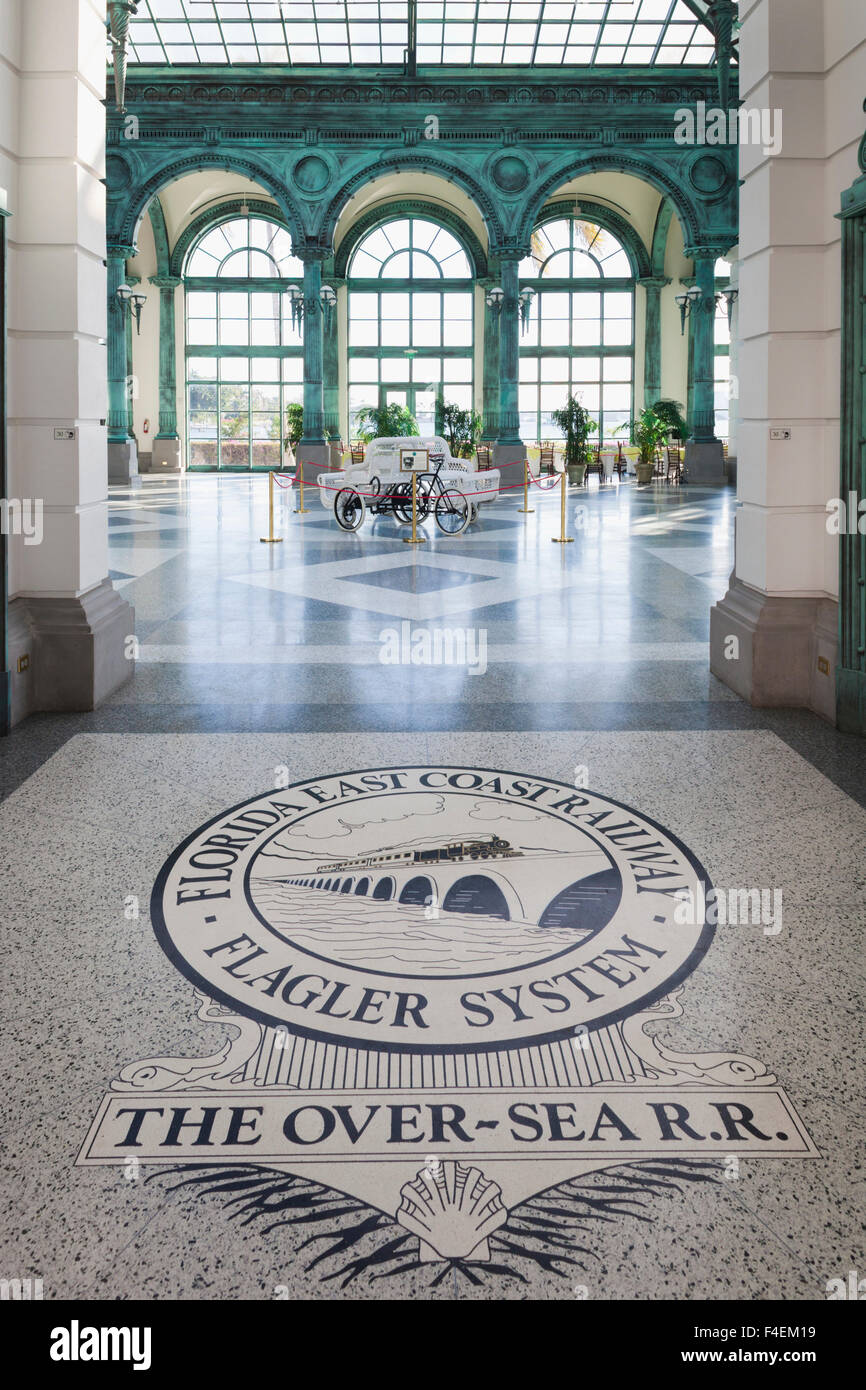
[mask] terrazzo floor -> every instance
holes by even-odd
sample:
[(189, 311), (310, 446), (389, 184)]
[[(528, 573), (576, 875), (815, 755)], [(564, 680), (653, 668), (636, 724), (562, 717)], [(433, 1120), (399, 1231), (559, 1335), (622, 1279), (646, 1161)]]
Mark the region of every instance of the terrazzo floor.
[[(14, 731), (2, 750), (0, 917), (4, 942), (3, 1144), (0, 1267), (11, 1277), (43, 1277), (46, 1298), (540, 1300), (825, 1299), (827, 1281), (866, 1268), (862, 1219), (862, 1022), (866, 768), (862, 746), (802, 712), (753, 712), (707, 674), (707, 617), (731, 570), (732, 494), (664, 487), (587, 490), (572, 503), (586, 510), (573, 547), (550, 545), (559, 510), (545, 497), (525, 520), (511, 498), (492, 507), (474, 536), (430, 542), (409, 558), (388, 521), (359, 536), (340, 536), (322, 510), (283, 519), (284, 545), (261, 546), (263, 479), (157, 480), (111, 498), (114, 579), (135, 605), (142, 652), (134, 680), (91, 715), (36, 717)], [(178, 845), (222, 812), (275, 788), (369, 768), (494, 768), (597, 793), (648, 817), (696, 857), (715, 886), (782, 890), (782, 926), (723, 925), (649, 1033), (670, 1057), (755, 1059), (783, 1090), (811, 1143), (796, 1157), (714, 1154), (585, 1166), (514, 1206), (487, 1250), (433, 1256), (362, 1183), (298, 1185), (289, 1165), (265, 1175), (264, 1188), (221, 1188), (231, 1174), (251, 1181), (241, 1157), (202, 1173), (185, 1151), (176, 1165), (125, 1161), (76, 1167), (102, 1103), (127, 1067), (145, 1059), (215, 1057), (238, 1031), (212, 1013), (203, 1021), (192, 984), (157, 942), (148, 906), (155, 879)], [(383, 663), (381, 630), (404, 623), (485, 631), (487, 670)], [(673, 1063), (665, 1101), (690, 1081)]]

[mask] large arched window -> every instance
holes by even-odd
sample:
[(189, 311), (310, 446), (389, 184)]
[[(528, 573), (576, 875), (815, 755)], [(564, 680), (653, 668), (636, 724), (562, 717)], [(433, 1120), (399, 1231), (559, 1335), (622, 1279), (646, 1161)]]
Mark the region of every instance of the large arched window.
[(715, 432), (718, 438), (727, 441), (729, 437), (731, 387), (730, 366), (730, 310), (726, 298), (719, 292), (730, 287), (731, 262), (718, 258), (715, 268), (717, 298), (714, 325), (714, 386)]
[(528, 327), (520, 346), (520, 404), (521, 434), (524, 439), (557, 438), (561, 433), (552, 423), (551, 412), (564, 406), (569, 392), (577, 396), (600, 426), (596, 439), (610, 439), (631, 416), (633, 407), (633, 348), (634, 282), (630, 260), (620, 241), (608, 230), (578, 217), (563, 217), (541, 223), (532, 234), (532, 253), (520, 265), (521, 283), (535, 290)]
[(349, 430), (354, 434), (360, 408), (395, 403), (409, 406), (423, 435), (434, 433), (437, 398), (471, 409), (473, 397), (473, 271), (468, 255), (460, 242), (448, 229), (425, 217), (398, 217), (382, 223), (362, 239), (352, 255), (348, 270), (349, 304)]
[(227, 218), (208, 228), (192, 245), (185, 265), (186, 331), (187, 463), (191, 470), (273, 469), (281, 465), (286, 405), (302, 399), (303, 348), (301, 328), (293, 323), (287, 287), (303, 278), (303, 264), (294, 256), (289, 232), (278, 223), (253, 213)]

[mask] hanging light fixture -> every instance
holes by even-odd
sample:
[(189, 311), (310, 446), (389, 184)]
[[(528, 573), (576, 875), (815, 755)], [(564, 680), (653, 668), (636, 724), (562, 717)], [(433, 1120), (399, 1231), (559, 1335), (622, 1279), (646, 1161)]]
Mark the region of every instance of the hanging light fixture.
[(138, 0), (109, 0), (106, 26), (109, 40), (112, 50), (116, 104), (117, 109), (121, 114), (125, 113), (125, 93), (127, 58), (127, 51), (130, 17), (138, 12)]

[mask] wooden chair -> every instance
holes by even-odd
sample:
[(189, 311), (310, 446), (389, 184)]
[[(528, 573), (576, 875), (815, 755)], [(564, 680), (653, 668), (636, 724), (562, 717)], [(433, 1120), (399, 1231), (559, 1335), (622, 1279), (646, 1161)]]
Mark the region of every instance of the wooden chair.
[(540, 444), (539, 474), (546, 472), (549, 474), (555, 473), (555, 444), (551, 441), (545, 441)]
[(363, 463), (365, 458), (366, 446), (360, 441), (355, 440), (350, 443), (351, 463), (354, 465)]
[(586, 468), (585, 479), (588, 480), (590, 473), (594, 472), (598, 474), (600, 487), (603, 483), (603, 467), (600, 448), (589, 451), (587, 464)]
[(617, 456), (614, 463), (613, 470), (620, 480), (626, 475), (628, 466), (627, 460), (623, 454), (623, 446), (621, 440), (618, 444)]
[(487, 471), (491, 468), (492, 460), (492, 450), (490, 444), (483, 443), (479, 443), (476, 448), (476, 466), (478, 471)]
[(666, 465), (660, 448), (655, 451), (654, 469), (653, 478), (665, 478)]
[(666, 449), (667, 460), (666, 481), (679, 483), (681, 480), (681, 453), (678, 447), (674, 448), (668, 447)]

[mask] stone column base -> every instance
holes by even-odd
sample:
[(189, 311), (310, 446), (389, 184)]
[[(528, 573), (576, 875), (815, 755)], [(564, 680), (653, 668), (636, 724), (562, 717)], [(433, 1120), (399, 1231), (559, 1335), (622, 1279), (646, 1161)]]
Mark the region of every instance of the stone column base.
[(307, 444), (302, 441), (298, 445), (296, 452), (296, 477), (302, 476), (305, 486), (310, 485), (315, 486), (318, 473), (331, 471), (330, 446), (326, 442)]
[(157, 436), (153, 442), (150, 469), (152, 473), (179, 473), (183, 471), (181, 460), (181, 441), (177, 438), (161, 438)]
[[(78, 598), (17, 598), (9, 606), (10, 665), (12, 673), (12, 724), (35, 712), (78, 712), (94, 709), (134, 674), (134, 658), (126, 656), (134, 630), (134, 611), (107, 580)], [(29, 656), (28, 670), (18, 674), (18, 657)]]
[[(36, 710), (35, 679), (36, 637), (29, 618), (26, 599), (15, 599), (9, 603), (7, 628), (10, 687), (10, 725), (15, 725)], [(19, 672), (19, 665), (23, 661), (26, 668)]]
[(524, 484), (524, 462), (526, 458), (526, 446), (521, 441), (513, 444), (505, 442), (495, 442), (492, 452), (492, 468), (500, 470), (500, 490), (506, 496), (517, 496)]
[(137, 445), (134, 439), (123, 441), (109, 440), (107, 448), (108, 460), (108, 482), (112, 485), (122, 485), (137, 486), (140, 481), (138, 468)]
[(839, 666), (836, 672), (837, 704), (837, 726), (841, 731), (862, 736), (866, 734), (866, 675), (862, 672)]
[(708, 486), (722, 486), (726, 483), (723, 449), (721, 440), (703, 441), (688, 440), (685, 447), (684, 481), (692, 484)]
[(732, 575), (727, 595), (710, 610), (710, 672), (755, 707), (806, 707), (833, 723), (836, 718), (835, 672), (837, 653), (838, 604), (832, 599), (771, 597), (756, 590)]

